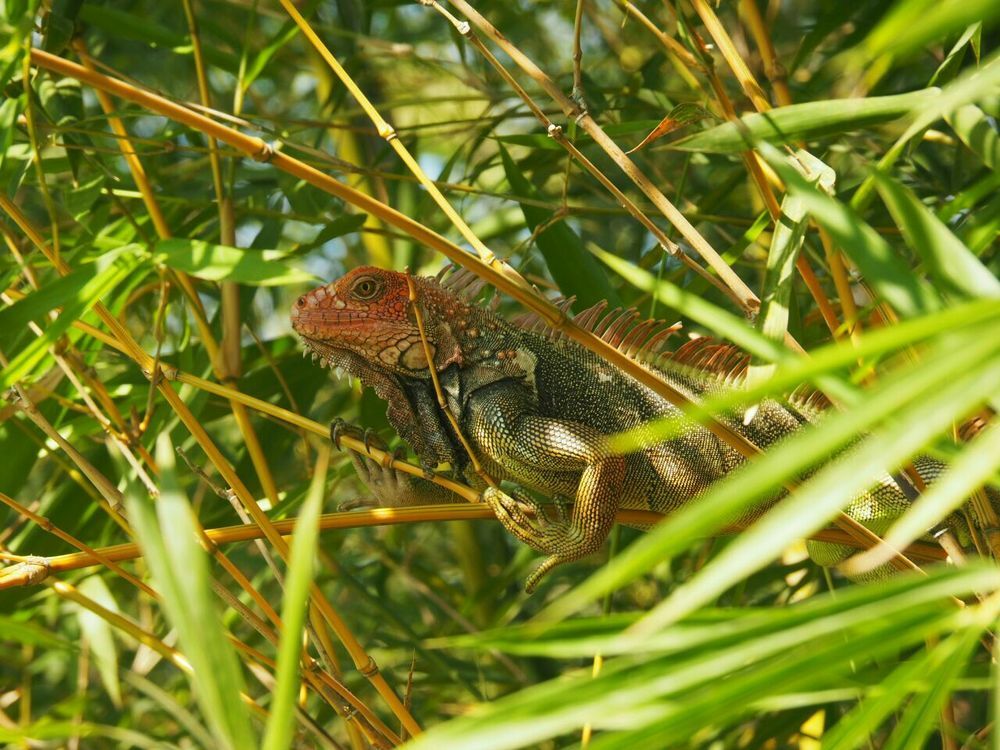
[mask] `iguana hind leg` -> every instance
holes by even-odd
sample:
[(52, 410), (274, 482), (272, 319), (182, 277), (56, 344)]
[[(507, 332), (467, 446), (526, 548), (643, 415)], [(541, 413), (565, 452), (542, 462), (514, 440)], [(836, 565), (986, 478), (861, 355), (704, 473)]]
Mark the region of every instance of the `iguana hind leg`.
[(599, 550), (610, 532), (624, 492), (625, 458), (609, 452), (603, 435), (584, 424), (527, 414), (516, 392), (504, 394), (507, 398), (497, 398), (495, 393), (483, 399), (473, 399), (471, 434), (476, 445), (513, 478), (523, 484), (552, 492), (550, 476), (578, 477), (573, 510), (569, 518), (550, 520), (529, 518), (517, 500), (496, 488), (489, 488), (483, 496), (506, 529), (523, 542), (549, 556), (527, 581), (525, 590), (532, 591), (542, 576), (557, 564), (582, 558)]

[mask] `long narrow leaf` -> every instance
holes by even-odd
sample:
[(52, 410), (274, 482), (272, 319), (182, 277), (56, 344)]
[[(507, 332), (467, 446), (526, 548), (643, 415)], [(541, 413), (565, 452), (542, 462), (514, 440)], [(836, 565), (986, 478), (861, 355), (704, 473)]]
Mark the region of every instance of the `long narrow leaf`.
[(318, 537), (318, 519), (322, 508), (329, 451), (321, 452), (303, 508), (297, 519), (290, 552), (289, 569), (282, 606), (282, 629), (278, 660), (276, 685), (263, 745), (264, 750), (284, 750), (291, 747), (299, 682), (299, 663), (310, 588), (314, 575), (314, 561)]
[(246, 708), (241, 696), (245, 688), (236, 653), (226, 636), (226, 631), (219, 617), (211, 589), (211, 575), (206, 554), (199, 544), (192, 510), (178, 484), (172, 447), (167, 434), (162, 432), (157, 442), (156, 459), (161, 470), (162, 492), (155, 509), (136, 484), (131, 484), (126, 495), (126, 505), (155, 584), (161, 595), (163, 608), (179, 635), (181, 649), (192, 666), (191, 682), (205, 718), (220, 745), (230, 750), (240, 750), (256, 745)]
[(909, 189), (889, 177), (874, 173), (876, 187), (896, 223), (902, 231), (908, 245), (923, 259), (928, 270), (941, 289), (953, 294), (968, 297), (982, 296), (996, 298), (1000, 297), (1000, 282), (958, 238), (930, 211), (925, 207)]

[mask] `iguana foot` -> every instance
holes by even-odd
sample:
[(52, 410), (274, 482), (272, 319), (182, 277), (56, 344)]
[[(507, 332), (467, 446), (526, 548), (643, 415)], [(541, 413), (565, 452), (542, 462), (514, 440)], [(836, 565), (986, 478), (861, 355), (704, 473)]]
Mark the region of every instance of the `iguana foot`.
[[(541, 548), (547, 523), (537, 504), (533, 500), (526, 500), (523, 495), (519, 498), (510, 495), (495, 487), (487, 487), (483, 492), (483, 501), (489, 506), (506, 530), (522, 542), (535, 549)], [(533, 511), (534, 517), (529, 516), (528, 510)]]
[(483, 500), (493, 511), (506, 530), (522, 542), (535, 549), (550, 555), (529, 575), (524, 588), (528, 594), (533, 592), (542, 578), (557, 565), (579, 559), (599, 549), (600, 541), (595, 543), (573, 525), (567, 514), (565, 500), (556, 504), (558, 520), (552, 521), (547, 518), (541, 506), (525, 493), (518, 493), (516, 498), (494, 487), (488, 487), (483, 493)]
[(358, 498), (343, 504), (339, 507), (344, 510), (366, 507), (405, 507), (434, 504), (460, 502), (460, 498), (450, 491), (424, 479), (383, 464), (359, 453), (351, 452), (350, 457), (359, 478), (368, 486), (371, 496), (366, 498)]
[(387, 452), (388, 448), (385, 442), (378, 434), (369, 428), (361, 428), (337, 416), (330, 424), (330, 438), (336, 448), (342, 450), (340, 443), (341, 436), (345, 435), (363, 441), (366, 449), (373, 447)]

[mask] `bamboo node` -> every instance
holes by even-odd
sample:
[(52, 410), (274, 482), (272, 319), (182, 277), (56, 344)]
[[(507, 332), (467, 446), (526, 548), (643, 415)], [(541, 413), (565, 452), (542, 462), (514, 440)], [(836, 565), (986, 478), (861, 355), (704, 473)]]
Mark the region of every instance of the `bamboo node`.
[(251, 158), (259, 162), (269, 162), (275, 154), (276, 150), (275, 146), (261, 139), (258, 139), (259, 143), (258, 150), (250, 153)]
[(159, 386), (164, 380), (171, 381), (177, 380), (178, 372), (177, 368), (162, 362), (158, 362), (152, 372), (149, 368), (143, 367), (142, 370), (143, 375), (150, 381), (153, 386)]
[(363, 667), (359, 667), (359, 672), (367, 678), (371, 678), (379, 672), (378, 666), (372, 657), (369, 656), (368, 662)]
[(30, 555), (11, 567), (0, 570), (0, 588), (17, 585), (32, 585), (40, 583), (48, 577), (50, 572), (50, 562), (48, 558)]

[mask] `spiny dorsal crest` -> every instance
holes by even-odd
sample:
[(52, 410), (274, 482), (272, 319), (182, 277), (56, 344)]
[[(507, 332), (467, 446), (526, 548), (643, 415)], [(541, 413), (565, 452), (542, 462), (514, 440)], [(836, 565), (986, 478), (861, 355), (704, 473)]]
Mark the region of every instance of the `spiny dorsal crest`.
[[(576, 325), (598, 337), (639, 363), (659, 369), (681, 372), (696, 380), (709, 379), (722, 387), (743, 387), (750, 362), (750, 356), (738, 347), (707, 336), (694, 337), (674, 351), (664, 351), (665, 344), (681, 327), (680, 323), (668, 324), (664, 320), (643, 318), (636, 308), (609, 308), (607, 301), (601, 301), (571, 317)], [(471, 302), (486, 285), (482, 279), (464, 268), (448, 266), (436, 275), (436, 281), (445, 289)], [(829, 407), (830, 403), (822, 393), (807, 385), (801, 385), (784, 400), (804, 413), (817, 414)], [(554, 342), (567, 341), (566, 335), (552, 328), (538, 313), (531, 312), (514, 317), (511, 322), (524, 330), (547, 337)], [(550, 302), (568, 316), (576, 297), (557, 297)], [(495, 295), (489, 303), (494, 310), (499, 297)]]
[[(572, 317), (573, 322), (579, 327), (595, 335), (636, 361), (652, 364), (662, 353), (663, 345), (680, 327), (680, 323), (670, 324), (658, 319), (644, 319), (636, 309), (618, 307), (608, 310), (608, 302), (602, 301)], [(537, 313), (529, 313), (513, 319), (516, 325), (530, 332), (545, 335), (555, 343), (567, 340), (563, 333), (551, 328)], [(560, 298), (551, 301), (563, 314), (568, 314), (576, 297)]]
[[(690, 340), (673, 352), (665, 356), (662, 362), (664, 366), (685, 372), (694, 378), (710, 376), (714, 382), (726, 387), (738, 388), (744, 385), (751, 360), (750, 356), (738, 347), (710, 337), (702, 336)], [(814, 418), (832, 405), (824, 394), (808, 384), (802, 384), (782, 399), (808, 418)]]

